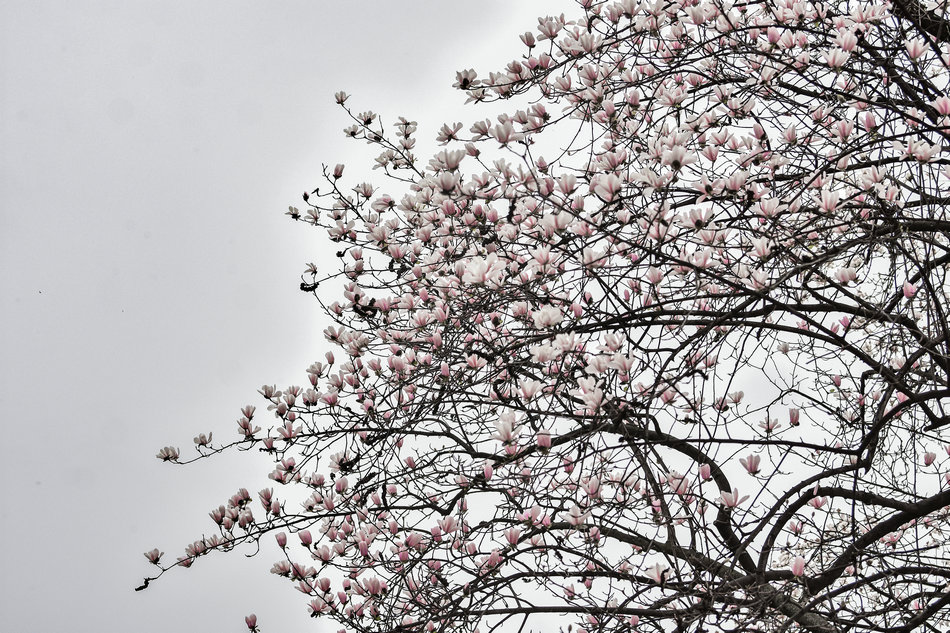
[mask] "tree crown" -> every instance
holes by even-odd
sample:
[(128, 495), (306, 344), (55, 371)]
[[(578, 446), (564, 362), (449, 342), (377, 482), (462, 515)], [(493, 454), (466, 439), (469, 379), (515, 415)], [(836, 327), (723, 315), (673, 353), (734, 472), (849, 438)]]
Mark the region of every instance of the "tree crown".
[[(301, 283), (334, 322), (324, 333), (335, 350), (309, 368), (305, 387), (262, 387), (269, 424), (250, 405), (241, 410), (238, 441), (214, 445), (210, 436), (194, 438), (201, 458), (232, 447), (267, 451), (277, 465), (256, 503), (244, 489), (211, 514), (220, 534), (193, 543), (176, 563), (164, 564), (157, 549), (145, 555), (162, 570), (191, 564), (198, 556), (275, 535), (283, 556), (272, 569), (309, 597), (312, 615), (333, 617), (351, 631), (515, 630), (560, 614), (582, 631), (898, 631), (950, 623), (946, 535), (950, 488), (947, 284), (950, 172), (942, 145), (950, 131), (950, 31), (942, 3), (650, 2), (581, 0), (577, 18), (546, 17), (521, 38), (527, 52), (488, 78), (460, 70), (454, 83), (473, 102), (521, 99), (528, 105), (493, 120), (443, 124), (436, 140), (444, 147), (425, 163), (414, 154), (416, 123), (402, 118), (389, 128), (372, 112), (356, 112), (344, 92), (335, 98), (353, 122), (345, 134), (380, 148), (374, 165), (387, 184), (351, 183), (343, 165), (324, 169), (324, 183), (288, 214), (322, 230), (338, 251), (339, 268), (326, 275), (310, 265)], [(179, 449), (166, 446), (157, 457), (180, 462)]]

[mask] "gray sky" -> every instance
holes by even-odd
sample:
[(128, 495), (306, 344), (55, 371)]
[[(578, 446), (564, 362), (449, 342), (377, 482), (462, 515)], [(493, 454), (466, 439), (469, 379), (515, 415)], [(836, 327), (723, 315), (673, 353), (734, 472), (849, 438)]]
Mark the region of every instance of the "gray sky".
[(172, 559), (213, 526), (206, 513), (244, 485), (254, 493), (267, 484), (268, 463), (247, 455), (218, 458), (183, 469), (161, 464), (153, 455), (167, 443), (189, 452), (198, 431), (231, 439), (240, 407), (255, 400), (259, 385), (303, 383), (305, 367), (324, 355), (316, 304), (296, 289), (303, 266), (325, 250), (319, 234), (281, 215), (304, 189), (316, 187), (321, 163), (347, 162), (349, 169), (379, 183), (379, 174), (356, 162), (366, 149), (341, 135), (348, 123), (333, 102), (333, 92), (346, 89), (356, 110), (373, 109), (390, 122), (401, 114), (420, 122), (419, 139), (431, 140), (444, 120), (472, 121), (481, 115), (450, 87), (457, 69), (497, 70), (524, 51), (516, 35), (534, 26), (537, 15), (568, 10), (569, 0), (476, 1), (332, 2), (57, 2), (0, 0), (0, 272), (3, 312), (0, 394), (5, 432), (0, 513), (0, 589), (3, 629), (23, 633), (106, 631), (242, 631), (244, 614), (255, 611), (266, 631), (333, 631), (338, 627), (309, 620), (303, 596), (267, 571), (277, 556), (275, 548), (252, 560), (236, 555), (205, 558), (138, 594), (131, 590), (149, 570), (142, 552), (157, 546)]

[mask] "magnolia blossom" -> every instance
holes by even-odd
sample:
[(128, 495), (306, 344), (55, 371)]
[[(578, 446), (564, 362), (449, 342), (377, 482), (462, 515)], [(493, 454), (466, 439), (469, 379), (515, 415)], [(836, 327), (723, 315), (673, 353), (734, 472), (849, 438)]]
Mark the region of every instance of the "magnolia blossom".
[(647, 576), (657, 584), (663, 584), (666, 580), (668, 576), (670, 568), (666, 566), (658, 563), (647, 569)]
[(835, 273), (835, 277), (839, 282), (843, 284), (847, 284), (851, 282), (856, 280), (857, 274), (854, 268), (850, 267), (844, 267), (838, 269)]
[(926, 42), (920, 38), (914, 38), (906, 41), (905, 47), (911, 59), (916, 59), (920, 57), (927, 48)]
[(550, 449), (552, 445), (552, 441), (550, 433), (546, 429), (538, 432), (536, 439), (537, 444), (540, 449), (545, 450)]
[(662, 157), (662, 164), (669, 165), (678, 170), (683, 167), (696, 161), (696, 157), (687, 153), (686, 149), (682, 146), (677, 145), (668, 150), (664, 150)]
[(723, 491), (720, 496), (723, 505), (728, 508), (734, 508), (748, 499), (749, 495), (742, 496), (740, 499), (738, 489), (733, 489), (731, 492), (727, 491)]
[(170, 446), (166, 446), (161, 449), (156, 456), (159, 459), (166, 461), (177, 461), (180, 453), (178, 449)]
[(745, 469), (751, 474), (754, 475), (758, 473), (761, 459), (759, 455), (753, 455), (755, 454), (740, 458), (740, 462)]
[(820, 204), (819, 206), (821, 210), (827, 213), (831, 213), (835, 211), (838, 205), (841, 193), (836, 191), (823, 190), (820, 195)]
[(804, 558), (800, 556), (794, 558), (791, 564), (791, 570), (794, 576), (799, 577), (803, 576), (805, 570), (806, 562)]
[(597, 178), (591, 185), (591, 192), (602, 199), (606, 202), (612, 201), (621, 190), (623, 186), (622, 181), (614, 174), (606, 174)]
[(825, 53), (824, 58), (829, 67), (833, 69), (839, 69), (845, 65), (851, 55), (848, 52), (839, 48), (835, 48)]
[(583, 511), (577, 506), (572, 506), (564, 515), (564, 520), (568, 522), (571, 525), (576, 527), (582, 524), (587, 520), (589, 513)]
[(468, 260), (462, 275), (462, 281), (466, 283), (479, 284), (484, 284), (496, 281), (499, 275), (504, 268), (504, 264), (498, 260), (497, 254), (492, 253), (485, 258), (478, 256)]
[(536, 362), (545, 363), (558, 358), (563, 351), (557, 347), (550, 345), (538, 345), (532, 347), (530, 350), (531, 357)]
[(496, 433), (493, 437), (500, 442), (505, 443), (511, 443), (517, 440), (520, 432), (518, 428), (518, 423), (513, 414), (509, 413), (505, 413), (495, 421), (494, 425), (496, 429)]
[(752, 248), (756, 256), (763, 259), (767, 257), (771, 254), (771, 246), (768, 238), (752, 238)]
[(532, 318), (537, 329), (544, 329), (556, 326), (563, 320), (563, 314), (556, 306), (546, 305), (539, 309), (532, 312)]
[(798, 426), (800, 423), (800, 409), (796, 408), (790, 408), (788, 414), (789, 412), (789, 422), (791, 426)]
[(648, 268), (646, 275), (646, 279), (654, 286), (658, 285), (665, 275), (662, 270), (652, 266)]
[(522, 397), (526, 400), (532, 400), (541, 390), (544, 384), (539, 381), (528, 378), (522, 378), (519, 382), (519, 386)]
[(946, 96), (941, 96), (931, 101), (931, 104), (938, 113), (943, 116), (950, 116), (950, 99)]
[(157, 548), (144, 553), (145, 557), (153, 564), (158, 564), (159, 560), (164, 553), (160, 551)]
[(711, 470), (711, 465), (705, 463), (700, 466), (699, 473), (700, 471), (700, 476), (704, 481), (708, 481), (712, 477)]
[(602, 403), (604, 396), (603, 390), (597, 386), (595, 378), (582, 378), (578, 380), (578, 389), (571, 390), (571, 394), (581, 399), (586, 406), (592, 410), (598, 409)]

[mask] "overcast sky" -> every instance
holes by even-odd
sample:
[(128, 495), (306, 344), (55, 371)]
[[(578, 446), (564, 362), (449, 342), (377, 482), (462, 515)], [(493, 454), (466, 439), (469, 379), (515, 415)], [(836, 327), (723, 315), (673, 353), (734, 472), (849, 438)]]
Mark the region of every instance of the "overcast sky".
[(524, 51), (516, 35), (536, 25), (536, 16), (570, 8), (564, 0), (483, 0), (376, 2), (127, 2), (0, 0), (0, 248), (3, 309), (1, 397), (4, 435), (0, 551), (0, 628), (21, 633), (242, 631), (244, 614), (256, 612), (265, 631), (335, 631), (331, 622), (308, 620), (304, 597), (267, 571), (278, 555), (275, 548), (252, 560), (236, 555), (206, 557), (137, 594), (131, 590), (150, 570), (141, 552), (158, 546), (171, 559), (214, 526), (206, 514), (243, 485), (254, 493), (267, 484), (268, 463), (244, 454), (177, 469), (154, 457), (164, 444), (191, 451), (191, 438), (202, 431), (230, 440), (242, 405), (259, 403), (255, 393), (262, 383), (300, 384), (307, 366), (324, 355), (316, 304), (297, 289), (303, 266), (326, 250), (320, 234), (281, 215), (306, 189), (316, 187), (321, 163), (344, 162), (370, 180), (380, 176), (355, 162), (366, 150), (341, 135), (347, 123), (332, 94), (346, 89), (356, 110), (373, 109), (390, 122), (401, 114), (420, 122), (419, 138), (432, 140), (441, 122), (482, 118), (451, 86), (456, 69), (498, 70)]

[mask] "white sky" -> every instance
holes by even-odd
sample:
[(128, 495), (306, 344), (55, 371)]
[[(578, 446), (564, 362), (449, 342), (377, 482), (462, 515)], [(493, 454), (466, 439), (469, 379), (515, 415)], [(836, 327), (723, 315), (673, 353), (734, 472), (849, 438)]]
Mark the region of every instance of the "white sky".
[(537, 15), (571, 10), (570, 0), (349, 2), (125, 2), (0, 0), (0, 273), (3, 307), (0, 395), (5, 442), (0, 511), (0, 600), (3, 630), (27, 633), (106, 631), (242, 631), (244, 614), (256, 612), (265, 631), (335, 631), (331, 621), (309, 621), (305, 598), (268, 571), (277, 549), (251, 560), (238, 555), (203, 557), (193, 568), (168, 575), (143, 593), (131, 591), (150, 570), (141, 552), (158, 546), (172, 559), (213, 526), (206, 514), (243, 485), (254, 494), (267, 484), (268, 462), (245, 455), (215, 459), (184, 469), (163, 465), (153, 455), (167, 443), (191, 453), (191, 438), (200, 431), (231, 439), (240, 406), (254, 403), (261, 383), (302, 384), (306, 366), (324, 356), (316, 304), (296, 288), (304, 265), (327, 250), (318, 233), (281, 215), (305, 190), (317, 186), (320, 163), (348, 162), (348, 170), (378, 183), (380, 175), (353, 161), (364, 147), (342, 137), (346, 122), (331, 95), (346, 89), (356, 110), (373, 109), (390, 122), (400, 115), (419, 121), (421, 140), (431, 140), (442, 121), (483, 118), (450, 86), (458, 69), (498, 70), (525, 50), (516, 35), (534, 26)]

